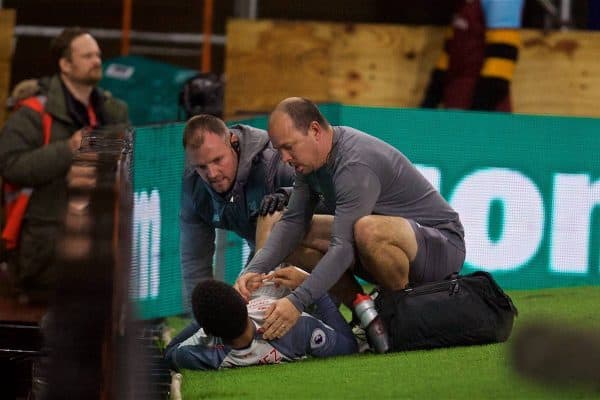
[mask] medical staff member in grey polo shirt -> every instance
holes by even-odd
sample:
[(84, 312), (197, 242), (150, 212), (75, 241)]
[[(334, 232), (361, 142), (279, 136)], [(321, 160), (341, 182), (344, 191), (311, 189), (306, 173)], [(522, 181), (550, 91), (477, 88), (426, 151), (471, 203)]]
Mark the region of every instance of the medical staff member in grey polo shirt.
[[(403, 288), (410, 284), (441, 280), (451, 273), (461, 271), (465, 256), (464, 231), (458, 215), (438, 192), (402, 153), (390, 145), (368, 134), (349, 127), (330, 125), (312, 101), (295, 97), (283, 100), (271, 114), (268, 131), (272, 144), (279, 152), (283, 161), (293, 166), (296, 173), (294, 188), (287, 209), (269, 236), (264, 246), (254, 257), (234, 286), (245, 298), (250, 295), (249, 284), (256, 276), (274, 270), (311, 232), (315, 205), (321, 199), (335, 214), (324, 223), (329, 225), (329, 230), (320, 228), (320, 232), (328, 232), (328, 246), (307, 279), (287, 296), (275, 302), (266, 313), (263, 338), (279, 338), (292, 328), (303, 311), (341, 280), (348, 280), (349, 271), (377, 285), (394, 290)], [(359, 285), (345, 284), (341, 300), (347, 305), (361, 290)]]

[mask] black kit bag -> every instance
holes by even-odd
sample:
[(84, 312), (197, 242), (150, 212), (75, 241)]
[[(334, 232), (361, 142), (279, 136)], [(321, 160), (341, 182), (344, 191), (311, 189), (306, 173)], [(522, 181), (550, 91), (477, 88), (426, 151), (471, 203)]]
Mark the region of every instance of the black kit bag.
[(488, 272), (479, 271), (464, 276), (454, 275), (445, 280), (426, 284), (398, 291), (379, 289), (374, 303), (388, 331), (392, 351), (399, 351), (482, 344), (507, 341), (512, 330), (514, 317), (519, 313), (510, 299), (497, 284)]

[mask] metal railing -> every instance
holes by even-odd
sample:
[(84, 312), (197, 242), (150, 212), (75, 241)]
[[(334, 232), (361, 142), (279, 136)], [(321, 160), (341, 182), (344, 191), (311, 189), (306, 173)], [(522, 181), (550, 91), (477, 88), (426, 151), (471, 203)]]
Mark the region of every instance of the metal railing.
[(537, 0), (545, 12), (544, 27), (546, 29), (552, 29), (557, 27), (561, 29), (569, 29), (572, 25), (572, 7), (571, 0), (560, 0), (560, 5), (558, 6), (550, 0)]

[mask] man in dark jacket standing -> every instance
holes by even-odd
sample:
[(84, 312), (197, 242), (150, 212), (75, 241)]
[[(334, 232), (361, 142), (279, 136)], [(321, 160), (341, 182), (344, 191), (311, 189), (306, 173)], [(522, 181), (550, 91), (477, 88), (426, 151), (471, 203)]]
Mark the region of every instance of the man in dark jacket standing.
[[(44, 299), (53, 288), (56, 279), (55, 256), (55, 241), (66, 210), (67, 198), (66, 176), (70, 168), (73, 156), (80, 148), (83, 131), (114, 124), (128, 123), (127, 106), (96, 87), (102, 76), (101, 53), (96, 40), (87, 32), (79, 28), (67, 28), (53, 40), (51, 49), (59, 72), (52, 77), (40, 79), (40, 94), (35, 98), (43, 107), (42, 113), (24, 106), (15, 111), (6, 123), (0, 136), (0, 172), (5, 182), (19, 187), (32, 189), (26, 210), (23, 217), (16, 247), (9, 253), (9, 268), (23, 300)], [(50, 125), (49, 141), (45, 145), (44, 130)], [(50, 115), (49, 121), (44, 122), (43, 114)]]
[(271, 146), (266, 131), (243, 125), (238, 125), (228, 128), (222, 120), (212, 115), (203, 114), (192, 117), (185, 125), (183, 143), (186, 154), (186, 170), (184, 174), (180, 215), (180, 250), (184, 288), (184, 302), (186, 309), (190, 311), (190, 300), (193, 289), (200, 280), (213, 277), (212, 263), (215, 249), (215, 229), (219, 228), (235, 232), (249, 244), (252, 254), (261, 241), (261, 233), (256, 234), (258, 221), (267, 218), (264, 225), (274, 223), (280, 215), (267, 216), (281, 210), (287, 204), (288, 194), (284, 188), (291, 190), (294, 172), (291, 166), (281, 163), (277, 151)]

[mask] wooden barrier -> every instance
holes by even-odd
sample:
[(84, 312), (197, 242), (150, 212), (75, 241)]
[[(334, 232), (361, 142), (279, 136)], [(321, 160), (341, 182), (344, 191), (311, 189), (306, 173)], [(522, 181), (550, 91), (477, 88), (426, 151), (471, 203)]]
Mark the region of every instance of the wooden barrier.
[(347, 25), (341, 29), (335, 26), (336, 38), (331, 49), (330, 88), (331, 100), (347, 104), (387, 106), (417, 106), (420, 94), (427, 83), (430, 67), (434, 64), (442, 45), (442, 29), (431, 27), (413, 27), (386, 25), (358, 24), (356, 25)]
[(301, 96), (306, 96), (316, 101), (328, 101), (331, 97), (329, 92), (330, 62), (329, 52), (333, 41), (332, 24), (308, 23), (291, 23), (271, 21), (250, 21), (240, 20), (229, 23), (227, 35), (228, 41), (226, 61), (226, 113), (233, 114), (248, 112), (268, 112), (281, 98), (290, 93)]
[(520, 59), (516, 67), (513, 89), (514, 108), (516, 112), (528, 113), (585, 116), (600, 116), (600, 33), (580, 31), (564, 32), (556, 32), (546, 35), (539, 31), (525, 30), (522, 35), (523, 44)]
[(14, 28), (16, 15), (15, 10), (7, 9), (0, 9), (0, 124), (2, 124), (6, 117), (6, 101), (9, 91), (11, 68), (11, 62), (13, 54), (13, 46)]
[[(227, 29), (225, 114), (230, 117), (246, 113), (268, 112), (282, 99), (289, 96), (306, 96), (318, 102), (328, 101), (371, 106), (414, 107), (419, 104), (431, 70), (441, 50), (444, 27), (275, 21), (271, 20), (230, 20)], [(595, 62), (600, 56), (600, 33), (578, 31), (545, 33), (532, 30), (522, 30), (523, 42), (513, 84), (514, 112), (523, 113), (589, 116), (600, 116), (600, 63)]]

